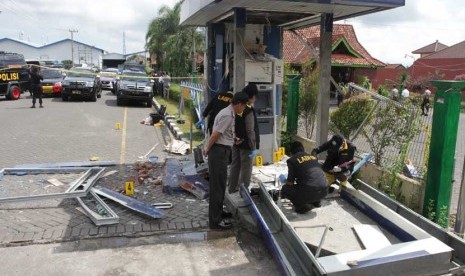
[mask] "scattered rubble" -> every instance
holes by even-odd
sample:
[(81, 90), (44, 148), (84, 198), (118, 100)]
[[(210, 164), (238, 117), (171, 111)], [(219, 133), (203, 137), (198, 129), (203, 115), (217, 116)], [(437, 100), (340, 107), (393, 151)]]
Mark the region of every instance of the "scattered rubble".
[[(48, 169), (40, 164), (36, 167), (26, 168), (21, 165), (17, 168), (0, 170), (0, 181), (5, 174), (15, 176), (14, 182), (20, 182), (25, 191), (30, 191), (33, 183), (41, 184), (41, 192), (46, 194), (31, 194), (8, 198), (9, 194), (8, 188), (2, 187), (0, 182), (0, 203), (8, 203), (36, 201), (41, 200), (46, 201), (52, 199), (75, 198), (81, 206), (79, 210), (86, 214), (96, 225), (114, 224), (119, 222), (119, 216), (104, 202), (109, 199), (133, 210), (140, 212), (153, 218), (161, 218), (166, 214), (159, 209), (168, 209), (173, 207), (172, 202), (157, 202), (156, 191), (166, 193), (181, 198), (186, 202), (195, 201), (194, 197), (204, 201), (209, 196), (209, 187), (204, 168), (198, 168), (203, 172), (199, 174), (193, 161), (168, 158), (163, 163), (157, 162), (159, 157), (153, 156), (147, 157), (158, 144), (157, 144), (140, 160), (132, 164), (126, 165), (116, 165), (113, 169), (106, 172), (100, 167), (72, 167), (73, 163), (81, 165), (86, 162), (48, 163), (57, 165)], [(123, 194), (125, 190), (125, 182), (129, 179), (134, 179), (134, 197), (129, 197)], [(54, 174), (54, 177), (41, 178), (33, 180), (28, 179), (33, 175)], [(74, 174), (74, 177), (62, 178), (63, 174)], [(67, 167), (61, 167), (64, 163)]]

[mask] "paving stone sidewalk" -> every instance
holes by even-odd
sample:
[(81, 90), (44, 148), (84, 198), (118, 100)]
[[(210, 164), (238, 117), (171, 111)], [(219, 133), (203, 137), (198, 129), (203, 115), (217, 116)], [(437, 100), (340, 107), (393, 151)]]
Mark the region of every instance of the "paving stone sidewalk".
[[(137, 213), (109, 200), (104, 200), (120, 218), (119, 224), (103, 226), (97, 226), (84, 214), (79, 210), (80, 204), (74, 199), (50, 200), (24, 203), (16, 203), (0, 204), (0, 247), (22, 244), (30, 244), (69, 241), (100, 237), (115, 237), (119, 236), (134, 237), (170, 232), (208, 230), (208, 201), (200, 200), (189, 194), (182, 192), (170, 195), (162, 192), (162, 185), (144, 184), (135, 183), (135, 198), (145, 203), (170, 202), (174, 205), (172, 209), (166, 209), (166, 216), (160, 219), (153, 219)], [(31, 189), (38, 189), (38, 183), (43, 185), (50, 184), (45, 179), (56, 178), (66, 183), (72, 177), (59, 175), (27, 175), (20, 178), (24, 178), (23, 185), (8, 185), (7, 176), (0, 183), (0, 197), (6, 197), (5, 193), (18, 194), (31, 192)], [(106, 187), (115, 190), (120, 190), (124, 187), (124, 183), (133, 170), (133, 164), (108, 167), (106, 171), (116, 170), (118, 172), (100, 179), (96, 185)], [(159, 165), (155, 174), (159, 174), (162, 169)], [(49, 185), (48, 189), (53, 188)]]

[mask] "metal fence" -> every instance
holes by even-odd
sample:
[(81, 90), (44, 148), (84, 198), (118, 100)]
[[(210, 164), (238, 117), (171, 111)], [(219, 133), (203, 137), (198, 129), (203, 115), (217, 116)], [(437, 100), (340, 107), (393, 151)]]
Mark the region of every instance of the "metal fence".
[[(383, 112), (388, 105), (392, 105), (396, 107), (405, 109), (409, 114), (407, 121), (392, 121), (392, 127), (405, 127), (414, 122), (418, 124), (419, 128), (418, 133), (410, 141), (407, 153), (407, 159), (409, 159), (418, 172), (421, 179), (426, 171), (425, 162), (425, 153), (428, 149), (427, 148), (429, 133), (432, 122), (432, 109), (428, 116), (421, 116), (421, 110), (419, 105), (417, 106), (394, 101), (381, 95), (354, 84), (349, 84), (349, 96), (356, 96), (362, 94), (368, 95), (375, 103), (371, 115), (377, 116), (379, 112)], [(349, 139), (354, 143), (357, 148), (356, 156), (361, 157), (367, 153), (374, 153), (371, 149), (370, 144), (363, 132), (367, 134), (374, 133), (373, 125), (369, 120), (360, 126), (360, 127)], [(385, 168), (389, 168), (394, 165), (400, 153), (400, 148), (393, 146), (388, 146), (384, 148), (384, 153), (381, 160), (381, 166)], [(302, 122), (300, 125), (299, 134), (306, 137)], [(308, 139), (317, 140), (315, 131), (312, 136)], [(328, 133), (328, 140), (335, 133)], [(330, 113), (338, 108), (336, 107), (331, 107)]]
[[(207, 100), (205, 85), (197, 83), (182, 81), (180, 85), (181, 89), (181, 93), (180, 98), (183, 99), (188, 95), (184, 95), (185, 91), (188, 91), (189, 96), (194, 106), (197, 117), (200, 119), (202, 118), (202, 112), (204, 109), (206, 105), (206, 98)], [(205, 127), (206, 126), (202, 125), (202, 129), (205, 134)]]

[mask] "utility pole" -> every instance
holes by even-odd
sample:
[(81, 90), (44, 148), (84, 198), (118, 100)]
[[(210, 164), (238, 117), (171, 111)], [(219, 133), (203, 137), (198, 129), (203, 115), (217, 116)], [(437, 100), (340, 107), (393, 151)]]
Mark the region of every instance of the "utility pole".
[(74, 33), (76, 33), (79, 31), (75, 29), (69, 29), (69, 31), (71, 35), (71, 59), (72, 63), (71, 64), (73, 68), (74, 65)]
[(196, 69), (196, 57), (195, 40), (195, 30), (194, 28), (192, 37), (193, 41), (193, 56), (192, 67), (192, 71), (193, 75), (197, 70)]
[(126, 55), (126, 43), (125, 32), (123, 32), (123, 55)]

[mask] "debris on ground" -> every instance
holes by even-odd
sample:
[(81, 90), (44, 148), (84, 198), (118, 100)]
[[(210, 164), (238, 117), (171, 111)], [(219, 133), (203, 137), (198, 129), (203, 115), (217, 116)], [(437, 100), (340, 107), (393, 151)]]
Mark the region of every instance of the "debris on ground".
[[(196, 163), (188, 158), (167, 158), (162, 162), (158, 162), (158, 156), (149, 156), (158, 145), (156, 144), (139, 160), (132, 164), (114, 165), (114, 169), (105, 172), (99, 167), (100, 173), (94, 177), (88, 175), (85, 181), (82, 173), (98, 169), (90, 165), (95, 162), (78, 162), (50, 163), (53, 167), (47, 168), (42, 163), (31, 169), (27, 167), (0, 170), (0, 176), (14, 177), (15, 187), (25, 190), (28, 195), (20, 195), (26, 198), (31, 195), (35, 202), (39, 202), (43, 205), (48, 203), (47, 199), (56, 199), (69, 198), (65, 191), (77, 183), (77, 178), (84, 183), (90, 182), (94, 184), (79, 190), (80, 194), (74, 196), (80, 205), (79, 210), (86, 214), (96, 225), (103, 225), (119, 223), (119, 217), (111, 208), (109, 202), (117, 202), (123, 206), (144, 214), (152, 218), (160, 218), (166, 215), (160, 209), (168, 209), (173, 208), (173, 203), (184, 202), (188, 206), (200, 200), (205, 201), (209, 195), (208, 173), (203, 169), (199, 172)], [(131, 197), (125, 196), (125, 184), (130, 179), (134, 180), (132, 188), (133, 192)], [(0, 190), (2, 197), (11, 195), (8, 186), (0, 185)], [(33, 183), (40, 184), (40, 191), (30, 192), (35, 189)], [(94, 161), (106, 165), (114, 163), (106, 161)], [(30, 208), (31, 204), (26, 201), (22, 201), (26, 208)], [(43, 174), (54, 174), (53, 177), (44, 177)], [(51, 201), (59, 205), (61, 201)], [(167, 193), (167, 197), (159, 196)], [(57, 193), (64, 196), (56, 197)], [(11, 200), (7, 203), (16, 203)]]
[(190, 149), (190, 145), (187, 142), (179, 140), (174, 140), (165, 146), (165, 150), (171, 153), (174, 153), (183, 155), (187, 154), (188, 150)]
[(148, 126), (153, 125), (153, 122), (151, 117), (149, 116), (147, 117), (143, 120), (139, 123), (141, 124), (148, 125), (150, 125)]

